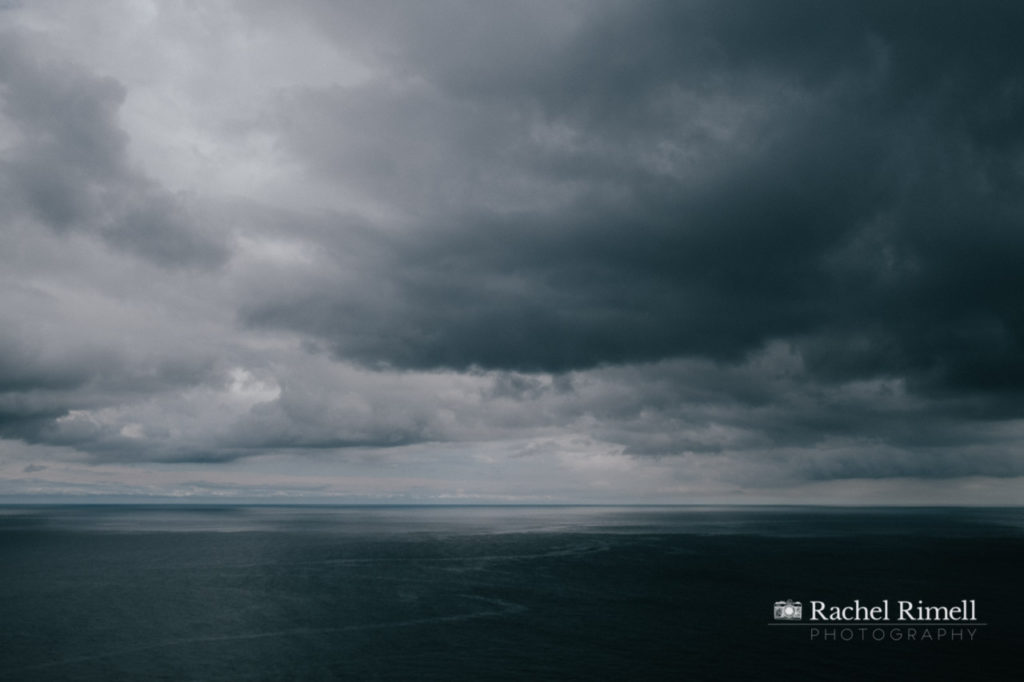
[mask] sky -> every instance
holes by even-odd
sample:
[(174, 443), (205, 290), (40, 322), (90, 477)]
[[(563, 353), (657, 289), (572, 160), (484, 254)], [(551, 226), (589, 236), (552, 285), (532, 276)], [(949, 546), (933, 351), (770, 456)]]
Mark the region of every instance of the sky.
[(1024, 20), (1022, 3), (777, 0), (246, 1), (3, 0), (0, 14), (0, 501), (225, 501), (377, 503), (1024, 504)]

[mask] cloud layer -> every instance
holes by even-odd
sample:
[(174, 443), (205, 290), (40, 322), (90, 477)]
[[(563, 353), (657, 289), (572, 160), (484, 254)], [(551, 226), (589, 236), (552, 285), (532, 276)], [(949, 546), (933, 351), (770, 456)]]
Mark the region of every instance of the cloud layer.
[(53, 462), (80, 462), (81, 471), (128, 466), (140, 491), (162, 466), (220, 485), (275, 460), (342, 478), (355, 471), (415, 470), (422, 479), (383, 485), (379, 494), (441, 496), (680, 501), (746, 495), (799, 499), (801, 485), (880, 485), (896, 501), (930, 481), (960, 481), (963, 500), (986, 501), (986, 488), (966, 484), (1020, 477), (1024, 357), (1024, 87), (1023, 11), (1012, 4), (741, 2), (290, 3), (137, 4), (109, 1), (81, 7), (53, 1), (0, 10), (0, 263), (0, 455), (7, 447), (11, 493), (75, 484)]

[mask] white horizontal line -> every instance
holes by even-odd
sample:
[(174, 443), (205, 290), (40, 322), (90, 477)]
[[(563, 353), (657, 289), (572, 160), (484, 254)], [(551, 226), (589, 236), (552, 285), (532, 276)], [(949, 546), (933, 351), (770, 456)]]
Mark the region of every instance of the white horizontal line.
[(770, 623), (766, 625), (804, 626), (806, 628), (817, 626), (888, 626), (892, 628), (906, 627), (922, 625), (935, 626), (984, 626), (989, 625), (986, 623), (976, 623), (972, 621), (960, 621), (940, 623), (921, 621), (908, 621), (901, 623), (877, 622), (869, 622), (851, 621), (847, 622), (825, 621), (816, 621), (813, 623)]

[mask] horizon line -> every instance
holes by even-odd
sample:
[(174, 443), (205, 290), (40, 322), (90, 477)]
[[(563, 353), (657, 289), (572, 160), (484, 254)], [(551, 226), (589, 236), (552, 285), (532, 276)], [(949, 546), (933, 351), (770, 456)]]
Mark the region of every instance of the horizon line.
[(831, 509), (1024, 509), (1024, 504), (937, 504), (903, 503), (869, 504), (850, 503), (840, 504), (818, 503), (754, 503), (732, 502), (704, 503), (562, 502), (306, 502), (288, 501), (274, 502), (238, 500), (234, 501), (211, 500), (207, 501), (181, 500), (162, 498), (143, 500), (5, 500), (0, 496), (0, 507), (105, 506), (113, 506), (246, 507), (443, 507), (451, 508), (470, 507), (530, 508), (535, 507), (585, 508), (589, 507), (674, 508), (808, 508)]

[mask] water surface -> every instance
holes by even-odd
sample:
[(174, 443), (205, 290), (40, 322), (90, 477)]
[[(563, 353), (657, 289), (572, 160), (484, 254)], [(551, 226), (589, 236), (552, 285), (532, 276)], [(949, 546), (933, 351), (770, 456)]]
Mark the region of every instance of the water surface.
[[(549, 680), (906, 679), (1019, 679), (1016, 649), (1021, 638), (1019, 570), (1024, 564), (1024, 511), (1017, 509), (881, 509), (706, 507), (207, 507), (141, 506), (0, 507), (0, 678), (14, 680)], [(984, 622), (974, 641), (880, 642), (810, 642), (807, 627), (770, 627), (772, 602), (786, 598), (868, 602), (885, 598), (947, 603), (974, 598)]]

